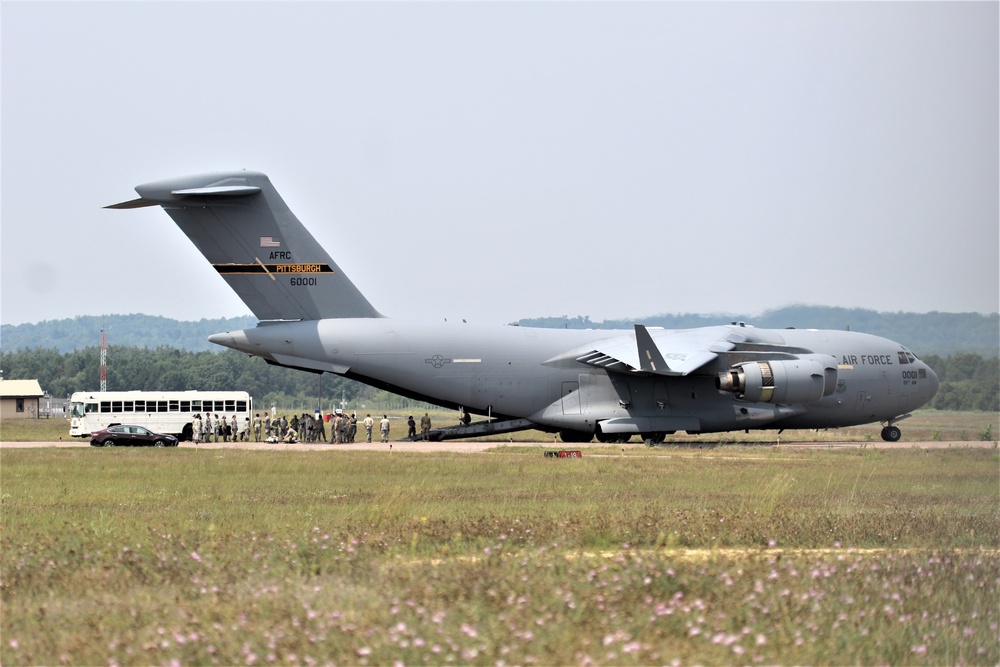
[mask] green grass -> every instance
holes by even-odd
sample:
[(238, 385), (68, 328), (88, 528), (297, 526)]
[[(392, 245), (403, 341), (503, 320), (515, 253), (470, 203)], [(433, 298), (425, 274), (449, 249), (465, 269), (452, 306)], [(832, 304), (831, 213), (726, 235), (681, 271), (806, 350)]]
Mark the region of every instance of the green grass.
[(1000, 555), (1000, 458), (994, 449), (792, 451), (756, 448), (588, 450), (582, 460), (548, 460), (532, 447), (501, 447), (484, 454), (207, 450), (47, 449), (2, 451), (1, 664), (282, 664), (345, 663), (470, 664), (667, 663), (902, 664), (996, 664)]
[(79, 440), (69, 435), (70, 425), (70, 420), (61, 418), (39, 419), (8, 419), (0, 420), (0, 441), (7, 442), (57, 442), (61, 440), (67, 442), (78, 442)]

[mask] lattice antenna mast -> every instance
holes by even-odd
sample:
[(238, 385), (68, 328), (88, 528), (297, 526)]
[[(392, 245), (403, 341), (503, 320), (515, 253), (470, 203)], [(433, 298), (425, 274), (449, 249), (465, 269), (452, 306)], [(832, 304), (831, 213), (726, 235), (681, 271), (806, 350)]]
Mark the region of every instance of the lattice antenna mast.
[(100, 331), (100, 338), (101, 342), (100, 349), (100, 391), (103, 392), (107, 391), (107, 334), (106, 330), (102, 328)]

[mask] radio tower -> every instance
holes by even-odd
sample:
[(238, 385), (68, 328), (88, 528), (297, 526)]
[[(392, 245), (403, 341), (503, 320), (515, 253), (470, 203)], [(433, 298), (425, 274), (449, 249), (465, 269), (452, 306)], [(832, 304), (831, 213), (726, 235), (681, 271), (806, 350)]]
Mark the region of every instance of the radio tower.
[(100, 344), (100, 391), (103, 392), (107, 391), (107, 337), (106, 330), (102, 328), (100, 331), (101, 346)]

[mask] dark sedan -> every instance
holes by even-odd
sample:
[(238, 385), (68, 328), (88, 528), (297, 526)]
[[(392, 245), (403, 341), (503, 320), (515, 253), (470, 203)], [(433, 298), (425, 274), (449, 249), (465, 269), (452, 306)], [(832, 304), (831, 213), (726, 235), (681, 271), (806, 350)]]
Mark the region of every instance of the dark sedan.
[(142, 426), (128, 425), (115, 425), (91, 434), (91, 446), (151, 446), (162, 447), (178, 445), (178, 439), (171, 435), (154, 433)]

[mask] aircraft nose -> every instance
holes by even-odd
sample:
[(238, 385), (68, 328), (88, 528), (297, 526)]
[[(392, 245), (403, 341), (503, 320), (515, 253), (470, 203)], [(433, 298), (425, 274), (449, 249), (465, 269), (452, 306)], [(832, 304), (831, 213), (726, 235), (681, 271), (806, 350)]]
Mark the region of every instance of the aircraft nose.
[(939, 379), (935, 372), (930, 367), (925, 365), (927, 377), (927, 393), (926, 400), (929, 401), (936, 395), (939, 387)]

